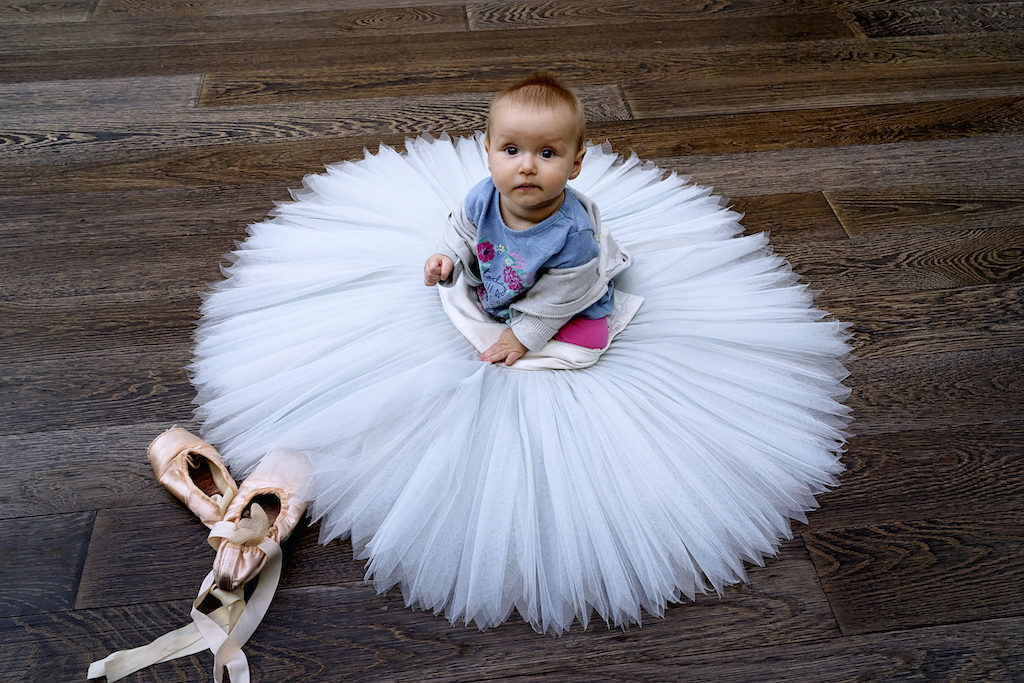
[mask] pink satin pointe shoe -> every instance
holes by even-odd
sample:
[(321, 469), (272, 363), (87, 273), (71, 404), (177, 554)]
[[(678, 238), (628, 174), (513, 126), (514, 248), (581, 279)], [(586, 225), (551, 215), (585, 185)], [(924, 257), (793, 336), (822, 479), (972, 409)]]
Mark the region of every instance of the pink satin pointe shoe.
[(238, 493), (228, 507), (223, 519), (211, 532), (211, 542), (220, 538), (213, 567), (216, 585), (224, 590), (233, 591), (249, 582), (261, 571), (267, 562), (268, 553), (279, 553), (279, 545), (288, 538), (303, 516), (308, 504), (307, 490), (310, 468), (309, 462), (304, 454), (288, 451), (274, 451), (265, 457), (241, 485)]
[(222, 519), (228, 505), (237, 493), (238, 488), (223, 462), (220, 455), (214, 447), (184, 429), (175, 427), (162, 433), (148, 447), (148, 456), (158, 481), (193, 512), (207, 527), (211, 527)]

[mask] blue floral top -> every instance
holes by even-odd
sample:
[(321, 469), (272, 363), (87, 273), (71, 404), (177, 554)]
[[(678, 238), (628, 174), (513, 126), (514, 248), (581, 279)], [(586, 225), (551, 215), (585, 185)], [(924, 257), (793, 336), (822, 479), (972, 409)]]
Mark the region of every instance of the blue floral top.
[[(505, 225), (500, 212), (500, 195), (488, 176), (468, 193), (465, 204), (467, 217), (477, 226), (477, 253), (482, 284), (478, 291), (484, 309), (495, 318), (506, 321), (510, 318), (509, 305), (526, 291), (548, 268), (567, 268), (581, 265), (598, 256), (600, 251), (593, 222), (583, 205), (571, 193), (567, 193), (561, 207), (545, 220), (525, 230), (512, 230)], [(596, 319), (611, 314), (614, 303), (613, 285), (609, 283), (608, 291), (602, 298), (580, 313), (582, 317)]]

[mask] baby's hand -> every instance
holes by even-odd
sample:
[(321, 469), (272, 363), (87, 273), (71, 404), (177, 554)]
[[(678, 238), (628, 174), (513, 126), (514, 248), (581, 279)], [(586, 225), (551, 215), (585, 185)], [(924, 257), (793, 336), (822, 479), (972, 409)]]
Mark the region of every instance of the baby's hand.
[(501, 334), (497, 342), (480, 354), (480, 360), (495, 363), (499, 363), (503, 361), (510, 367), (525, 354), (527, 349), (517, 338), (511, 329), (506, 328)]
[(435, 286), (438, 282), (446, 280), (451, 274), (453, 270), (453, 261), (449, 257), (442, 254), (434, 254), (427, 259), (424, 268), (424, 282), (426, 286)]

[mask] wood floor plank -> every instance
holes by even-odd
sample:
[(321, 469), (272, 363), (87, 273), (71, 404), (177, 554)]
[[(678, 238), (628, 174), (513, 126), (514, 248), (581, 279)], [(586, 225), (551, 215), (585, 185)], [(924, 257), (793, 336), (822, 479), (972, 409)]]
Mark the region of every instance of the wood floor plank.
[(93, 21), (65, 24), (58, 32), (47, 26), (22, 25), (16, 28), (0, 28), (0, 55), (30, 51), (119, 48), (149, 48), (155, 46), (184, 46), (216, 42), (248, 41), (257, 44), (266, 41), (299, 40), (341, 40), (354, 33), (382, 36), (392, 36), (410, 32), (423, 34), (465, 31), (465, 12), (458, 4), (397, 9), (378, 8), (266, 15), (241, 15), (221, 17), (182, 17), (169, 21), (157, 20), (122, 22)]
[(1024, 589), (1024, 556), (1019, 551), (1024, 540), (1024, 511), (1019, 509), (976, 515), (968, 511), (953, 511), (943, 518), (803, 532), (823, 585), (844, 635), (850, 635), (973, 620), (1017, 616), (1024, 612), (1024, 606), (1016, 598)]
[[(313, 104), (287, 104), (244, 107), (211, 107), (186, 111), (150, 111), (144, 116), (115, 107), (103, 111), (22, 113), (7, 119), (3, 133), (8, 143), (0, 151), (0, 159), (65, 160), (83, 157), (121, 155), (135, 151), (164, 150), (195, 146), (404, 133), (412, 136), (422, 132), (484, 128), (491, 94), (477, 93), (457, 93), (416, 98), (380, 98), (357, 100), (342, 100)], [(579, 96), (589, 120), (596, 122), (629, 118), (630, 114), (618, 86), (606, 85), (580, 89)]]
[(897, 4), (889, 8), (870, 10), (855, 10), (851, 12), (857, 23), (869, 37), (880, 37), (934, 35), (950, 33), (968, 33), (998, 31), (1020, 31), (1024, 26), (1024, 2), (988, 2), (966, 5), (959, 3), (936, 2), (929, 5), (910, 7), (902, 7)]
[[(168, 493), (164, 492), (162, 504), (115, 509), (103, 509), (96, 513), (95, 529), (82, 572), (74, 609), (83, 609), (180, 599), (194, 598), (203, 579), (212, 568), (215, 552), (207, 542), (208, 531), (195, 516)], [(325, 547), (317, 542), (318, 526), (310, 527), (302, 522), (282, 547), (285, 565), (279, 590), (315, 585), (322, 586), (361, 583), (364, 573), (363, 562), (353, 560), (351, 543), (338, 541)]]
[(854, 354), (859, 358), (899, 357), (957, 351), (970, 351), (1018, 346), (1024, 338), (1024, 284), (984, 285), (920, 292), (887, 294), (871, 293), (866, 295), (825, 292), (815, 302), (839, 319), (852, 324), (854, 335)]
[[(100, 659), (115, 650), (139, 647), (171, 631), (190, 623), (191, 600), (153, 603), (101, 610), (85, 610), (46, 613), (23, 617), (0, 619), (0, 637), (7, 647), (0, 648), (0, 681), (7, 683), (21, 683), (25, 681), (84, 681), (90, 663)], [(150, 683), (154, 681), (212, 681), (213, 657), (208, 652), (151, 667), (122, 679), (128, 683)], [(269, 614), (274, 615), (276, 607), (272, 605)], [(252, 645), (246, 645), (246, 652), (251, 651)], [(261, 637), (257, 630), (256, 641)]]
[(80, 22), (88, 19), (97, 0), (10, 0), (0, 3), (0, 25), (21, 25), (69, 22)]
[(463, 5), (465, 0), (370, 0), (289, 0), (285, 2), (278, 0), (99, 0), (92, 18), (105, 20), (116, 19), (134, 20), (155, 18), (176, 19), (182, 17), (204, 17), (309, 12), (336, 10), (415, 7), (427, 4), (431, 6)]
[(51, 355), (151, 347), (186, 346), (190, 344), (195, 321), (199, 314), (200, 299), (195, 292), (177, 292), (162, 288), (127, 296), (122, 293), (87, 296), (59, 297), (17, 302), (0, 302), (0, 312), (5, 324), (0, 334), (0, 343), (4, 348), (4, 361), (23, 362)]
[[(645, 618), (643, 628), (606, 629), (603, 623), (593, 623), (585, 633), (577, 626), (559, 639), (537, 635), (527, 624), (514, 618), (499, 628), (483, 632), (460, 624), (453, 628), (443, 617), (406, 608), (396, 590), (378, 597), (371, 586), (352, 584), (283, 589), (278, 592), (265, 620), (245, 649), (256, 680), (291, 681), (319, 680), (338, 672), (357, 680), (465, 680), (513, 675), (531, 676), (565, 667), (645, 661), (668, 652), (711, 653), (733, 648), (807, 642), (839, 635), (801, 544), (788, 543), (779, 558), (750, 572), (751, 586), (729, 588), (723, 597), (708, 596), (691, 603), (669, 606), (664, 619)], [(37, 680), (62, 679), (85, 669), (90, 661), (116, 648), (136, 647), (188, 621), (188, 602), (183, 600), (49, 614), (0, 620), (0, 636), (26, 655), (16, 660), (7, 655), (11, 648), (0, 650), (0, 661)], [(207, 655), (156, 666), (135, 680), (189, 675), (196, 680), (207, 680), (212, 659)]]
[[(786, 14), (794, 9), (794, 5), (778, 2), (752, 2), (744, 1), (718, 4), (687, 0), (680, 2), (669, 0), (641, 0), (637, 2), (613, 2), (589, 3), (582, 0), (560, 0), (553, 2), (469, 2), (467, 8), (470, 29), (479, 30), (520, 30), (528, 28), (563, 26), (593, 26), (616, 25), (635, 21), (652, 22), (710, 18), (734, 21), (749, 17), (763, 18), (769, 24), (773, 14)], [(828, 3), (802, 3), (803, 14), (785, 19), (788, 24), (805, 26), (813, 32), (817, 23), (831, 24), (839, 18), (833, 13), (823, 13), (828, 7)], [(844, 26), (839, 35), (850, 35), (849, 29)]]
[[(681, 157), (646, 157), (661, 168), (692, 177), (698, 184), (714, 186), (716, 193), (724, 196), (814, 192), (819, 191), (898, 187), (910, 185), (941, 184), (956, 186), (984, 171), (986, 182), (995, 185), (1010, 185), (1024, 182), (1024, 166), (1018, 162), (1024, 150), (1024, 136), (979, 136), (967, 138), (920, 142), (908, 142), (714, 155), (692, 155)], [(629, 145), (625, 141), (613, 140), (617, 150)]]
[(203, 77), (198, 74), (182, 74), (167, 76), (153, 76), (90, 80), (87, 84), (77, 81), (48, 81), (29, 83), (0, 83), (0, 112), (7, 122), (30, 120), (33, 115), (54, 115), (69, 116), (87, 120), (89, 116), (107, 111), (131, 112), (136, 117), (142, 112), (192, 109), (196, 104)]
[[(850, 683), (868, 680), (896, 681), (917, 679), (951, 681), (981, 680), (1010, 682), (1024, 676), (1024, 619), (1008, 618), (945, 626), (823, 640), (817, 642), (730, 651), (729, 655), (672, 656), (642, 662), (596, 666), (582, 665), (532, 677), (531, 681), (595, 680), (617, 682), (642, 680), (657, 683), (681, 681), (737, 681), (782, 680), (810, 683)], [(522, 679), (510, 677), (490, 680), (511, 681)]]
[(0, 177), (0, 190), (6, 196), (47, 196), (55, 193), (139, 190), (144, 189), (158, 192), (166, 188), (203, 188), (215, 186), (248, 184), (277, 185), (281, 193), (288, 187), (299, 187), (305, 174), (323, 172), (326, 165), (340, 161), (362, 159), (367, 148), (376, 152), (380, 143), (401, 149), (406, 135), (394, 134), (361, 137), (329, 138), (243, 145), (224, 145), (132, 153), (111, 148), (101, 158), (66, 162), (58, 167), (49, 162), (18, 164), (10, 163)]
[(3, 363), (0, 372), (0, 423), (15, 425), (20, 433), (103, 425), (111, 426), (155, 422), (171, 424), (188, 422), (192, 416), (193, 391), (184, 368), (190, 360), (189, 346), (173, 345), (129, 350), (84, 352), (48, 357), (29, 363), (13, 361)]
[(36, 50), (18, 53), (0, 63), (0, 81), (14, 82), (195, 73), (265, 72), (271, 80), (286, 82), (289, 78), (274, 78), (277, 72), (343, 68), (353, 73), (366, 69), (371, 86), (378, 81), (401, 82), (407, 68), (413, 78), (436, 64), (442, 77), (453, 64), (465, 69), (510, 60), (519, 69), (553, 64), (561, 66), (568, 59), (586, 60), (608, 51), (621, 54), (624, 61), (650, 63), (654, 74), (659, 64), (687, 64), (693, 74), (718, 70), (730, 64), (737, 68), (787, 68), (820, 64), (862, 66), (892, 64), (933, 65), (1019, 61), (1024, 37), (1012, 32), (963, 37), (954, 36), (750, 43), (692, 44), (686, 21), (648, 24), (625, 23), (612, 31), (597, 31), (587, 26), (507, 31), (469, 31), (458, 33), (408, 33), (399, 41), (354, 33), (343, 41), (309, 38), (302, 41), (279, 40), (223, 42), (189, 45), (147, 46), (145, 52), (129, 47)]
[[(6, 433), (0, 436), (0, 450), (13, 456), (0, 461), (0, 517), (11, 518), (78, 512), (90, 512), (98, 509), (162, 503), (169, 500), (167, 492), (156, 482), (146, 452), (149, 444), (158, 434), (174, 425), (162, 421), (131, 425), (65, 429), (28, 433)], [(186, 422), (178, 425), (195, 430), (195, 424)], [(32, 468), (25, 466), (25, 458), (31, 455)]]
[(1024, 260), (1019, 256), (1024, 245), (1024, 225), (1007, 228), (935, 231), (909, 229), (899, 232), (899, 242), (883, 235), (830, 243), (779, 243), (779, 252), (789, 260), (796, 272), (816, 289), (823, 289), (828, 297), (868, 296), (950, 289), (966, 286), (1021, 282), (1024, 278)]
[(943, 185), (916, 187), (882, 188), (866, 191), (825, 193), (827, 198), (847, 233), (854, 236), (876, 234), (913, 225), (925, 226), (929, 229), (950, 228), (989, 228), (1024, 225), (1024, 191), (1018, 186), (983, 185), (973, 186), (966, 182), (962, 185), (954, 188)]
[(828, 146), (839, 146), (947, 139), (987, 135), (1014, 135), (1024, 131), (1024, 98), (1011, 97), (903, 104), (804, 109), (795, 111), (730, 114), (646, 120), (610, 121), (593, 125), (593, 136), (624, 139), (643, 157), (668, 157), (762, 151)]
[(715, 33), (720, 38), (741, 42), (743, 37), (728, 35), (728, 25), (740, 27), (754, 18), (764, 27), (764, 33), (758, 42), (768, 39), (791, 39), (808, 40), (848, 38), (855, 34), (836, 12), (822, 11), (780, 16), (764, 12), (757, 17), (735, 16), (712, 16), (707, 18), (686, 5), (666, 1), (646, 0), (628, 6), (624, 3), (614, 6), (580, 2), (567, 3), (491, 4), (467, 3), (468, 24), (471, 30), (517, 30), (563, 26), (618, 26), (624, 23), (652, 23), (684, 20), (688, 23), (682, 30), (699, 40), (706, 39)]
[[(210, 235), (133, 241), (114, 246), (101, 244), (59, 245), (56, 249), (29, 247), (5, 249), (0, 255), (0, 267), (10, 275), (0, 285), (0, 300), (9, 302), (26, 301), (56, 297), (111, 294), (164, 289), (171, 297), (204, 290), (206, 283), (221, 279), (219, 268), (221, 256), (232, 248), (232, 243), (220, 236)], [(102, 279), (90, 275), (98, 271), (103, 273)]]
[[(967, 42), (961, 45), (951, 41), (944, 59), (939, 59), (939, 41), (900, 44), (883, 40), (875, 52), (863, 52), (863, 44), (846, 41), (817, 41), (750, 44), (742, 53), (728, 44), (670, 46), (659, 40), (657, 45), (608, 46), (602, 50), (582, 52), (555, 50), (505, 54), (487, 47), (484, 57), (448, 50), (428, 61), (419, 55), (395, 56), (379, 63), (348, 62), (252, 70), (213, 66), (204, 81), (201, 105), (224, 105), (496, 90), (516, 77), (541, 67), (553, 70), (574, 87), (611, 82), (622, 83), (634, 108), (645, 118), (682, 115), (861, 104), (874, 104), (1017, 94), (1022, 81), (1019, 68), (1011, 58), (992, 55), (986, 46)], [(756, 18), (745, 23), (729, 23), (734, 38), (745, 29), (753, 36), (763, 36)], [(847, 48), (845, 55), (836, 50), (837, 43)]]
[[(1024, 433), (1024, 422), (1016, 421), (902, 432), (894, 434), (857, 435), (851, 440), (842, 459), (847, 468), (837, 489), (818, 497), (821, 508), (808, 515), (810, 529), (815, 532), (842, 527), (861, 527), (926, 519), (943, 519), (968, 510), (975, 516), (1021, 508), (1020, 482), (1024, 480), (1024, 459), (1020, 458), (1020, 446)], [(856, 421), (852, 430), (858, 431)]]
[(822, 193), (784, 194), (747, 197), (734, 197), (729, 201), (733, 209), (743, 215), (742, 222), (747, 234), (765, 231), (770, 233), (772, 243), (776, 246), (811, 241), (845, 240), (849, 238)]
[(1024, 417), (1024, 346), (1009, 348), (937, 353), (927, 356), (865, 359), (856, 361), (850, 368), (851, 376), (846, 382), (853, 390), (847, 404), (853, 409), (855, 434), (862, 435), (941, 429), (960, 426), (1019, 421)]
[[(45, 195), (0, 196), (0, 203), (4, 208), (4, 220), (0, 225), (0, 238), (6, 248), (38, 246), (37, 232), (45, 231), (49, 245), (101, 243), (111, 245), (124, 242), (126, 236), (143, 240), (214, 235), (226, 238), (226, 246), (233, 239), (245, 239), (245, 226), (266, 219), (277, 202), (292, 201), (284, 182), (197, 188), (167, 188), (117, 192), (62, 193), (60, 203)], [(295, 177), (292, 185), (301, 186), (301, 177)]]
[(624, 91), (636, 119), (671, 116), (802, 109), (806, 108), (930, 102), (946, 100), (1019, 96), (1024, 85), (1024, 64), (1013, 62), (960, 64), (952, 62), (941, 65), (867, 64), (848, 65), (840, 62), (805, 65), (755, 65), (739, 68), (729, 65), (714, 70), (690, 67), (691, 75), (683, 74), (667, 76), (642, 74), (624, 83)]
[[(4, 589), (0, 594), (0, 617), (66, 610), (72, 606), (93, 525), (95, 513), (90, 512), (0, 520), (0, 582)], [(30, 468), (20, 452), (17, 456), (24, 467)]]

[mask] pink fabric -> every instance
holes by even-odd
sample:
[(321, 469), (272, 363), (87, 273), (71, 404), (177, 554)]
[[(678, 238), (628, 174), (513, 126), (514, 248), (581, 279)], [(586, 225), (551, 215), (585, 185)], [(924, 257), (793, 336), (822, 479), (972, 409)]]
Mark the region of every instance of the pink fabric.
[(586, 348), (597, 349), (603, 348), (607, 345), (609, 333), (607, 317), (592, 319), (577, 317), (571, 320), (560, 329), (553, 338), (557, 340)]

